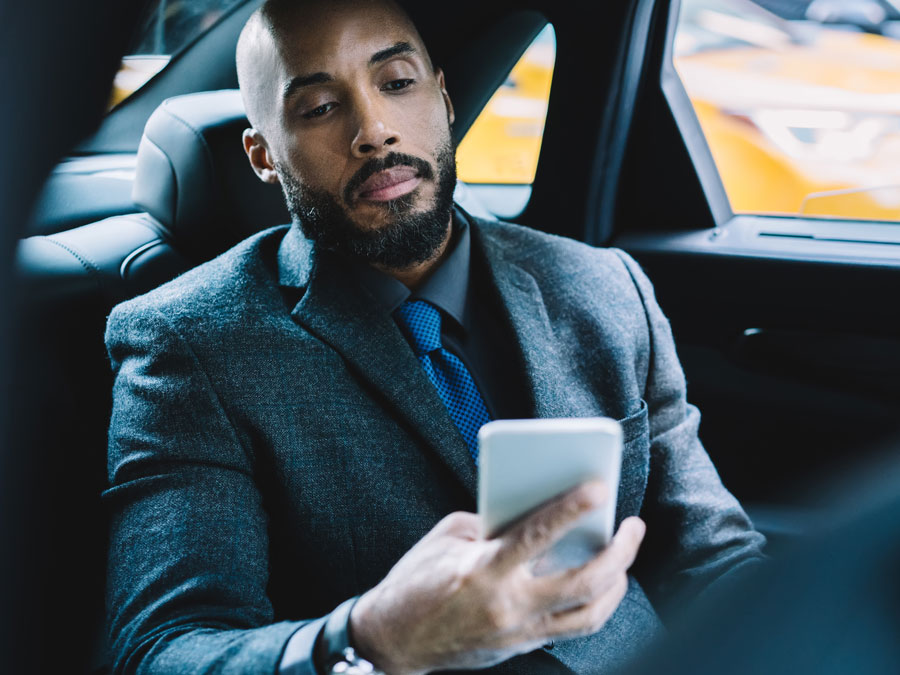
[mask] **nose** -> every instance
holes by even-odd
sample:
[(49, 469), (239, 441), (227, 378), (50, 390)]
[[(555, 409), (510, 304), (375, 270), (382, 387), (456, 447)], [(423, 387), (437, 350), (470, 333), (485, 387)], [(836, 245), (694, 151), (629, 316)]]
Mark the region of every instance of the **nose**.
[(363, 158), (378, 155), (387, 146), (392, 146), (400, 143), (400, 135), (391, 125), (384, 109), (377, 97), (362, 94), (357, 97), (356, 106), (356, 128), (354, 137), (351, 144), (351, 153), (358, 158)]

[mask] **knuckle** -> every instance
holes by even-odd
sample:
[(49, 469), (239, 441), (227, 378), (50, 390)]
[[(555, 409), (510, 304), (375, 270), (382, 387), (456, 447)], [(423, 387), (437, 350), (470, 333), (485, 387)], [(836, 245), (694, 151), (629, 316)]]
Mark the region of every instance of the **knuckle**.
[(609, 576), (604, 574), (605, 575), (596, 575), (591, 580), (590, 584), (586, 586), (585, 599), (588, 601), (593, 601), (601, 597), (608, 592), (611, 585)]
[(594, 633), (598, 631), (605, 625), (609, 618), (616, 610), (627, 592), (628, 586), (628, 582), (627, 575), (623, 572), (616, 575), (616, 578), (612, 586), (607, 587), (604, 592), (605, 597), (599, 596), (594, 600), (594, 604), (588, 620), (588, 629), (590, 633)]
[(466, 531), (472, 527), (472, 514), (461, 511), (457, 511), (449, 514), (443, 518), (435, 529), (444, 532), (451, 532)]
[(560, 520), (570, 521), (580, 516), (586, 512), (598, 506), (597, 501), (592, 495), (592, 492), (584, 486), (579, 486), (569, 495), (561, 500), (558, 505), (558, 512)]
[(589, 602), (597, 593), (602, 583), (603, 576), (591, 570), (584, 570), (583, 572), (572, 579), (569, 586), (572, 590), (573, 596), (582, 601)]
[(560, 580), (560, 587), (570, 589), (577, 592), (582, 588), (589, 573), (589, 570), (575, 567), (565, 570), (561, 573)]
[(478, 585), (478, 575), (474, 569), (466, 569), (457, 571), (454, 585), (457, 590), (464, 591), (471, 589)]
[(510, 624), (510, 613), (503, 605), (493, 604), (486, 607), (484, 617), (486, 625), (491, 632), (500, 633), (506, 632)]
[(528, 552), (540, 548), (543, 542), (546, 542), (552, 530), (544, 519), (536, 519), (530, 526), (523, 529), (521, 533), (520, 542), (521, 547)]
[(465, 523), (467, 519), (467, 514), (461, 511), (457, 511), (449, 514), (443, 518), (441, 522), (449, 526), (457, 526), (461, 525)]
[(577, 568), (570, 571), (565, 577), (564, 586), (569, 590), (569, 594), (573, 599), (588, 605), (609, 591), (614, 582), (614, 575), (604, 566), (592, 566), (585, 568)]
[(548, 639), (557, 634), (556, 623), (552, 614), (545, 612), (541, 612), (535, 619), (535, 627), (534, 634), (544, 639)]
[(593, 482), (588, 483), (583, 483), (574, 489), (571, 494), (572, 498), (566, 501), (571, 505), (572, 512), (579, 512), (599, 506), (605, 499), (605, 489), (601, 483)]

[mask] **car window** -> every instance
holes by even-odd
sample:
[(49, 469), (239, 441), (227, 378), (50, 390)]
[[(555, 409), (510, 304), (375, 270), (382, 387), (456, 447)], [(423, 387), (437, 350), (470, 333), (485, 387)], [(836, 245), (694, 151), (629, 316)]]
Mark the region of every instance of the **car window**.
[(900, 220), (900, 14), (890, 3), (875, 0), (682, 0), (673, 45), (674, 66), (690, 99), (734, 212), (833, 217), (851, 219)]
[(475, 187), (480, 200), (495, 214), (504, 217), (513, 217), (523, 210), (530, 196), (539, 157), (556, 54), (556, 40), (552, 25), (548, 24), (537, 36), (510, 72), (506, 80), (495, 92), (460, 144), (457, 153), (458, 175), (461, 181)]
[(154, 0), (146, 8), (128, 56), (124, 57), (115, 79), (109, 107), (113, 107), (130, 96), (167, 65), (170, 58), (210, 28), (231, 9), (247, 0)]

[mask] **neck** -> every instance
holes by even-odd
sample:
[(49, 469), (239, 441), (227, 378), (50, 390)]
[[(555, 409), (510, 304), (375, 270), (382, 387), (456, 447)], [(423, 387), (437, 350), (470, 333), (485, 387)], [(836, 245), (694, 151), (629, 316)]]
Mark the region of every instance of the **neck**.
[(447, 254), (452, 233), (452, 217), (448, 224), (444, 238), (432, 257), (427, 260), (405, 268), (390, 268), (375, 264), (373, 266), (396, 279), (412, 290), (416, 290), (442, 262)]

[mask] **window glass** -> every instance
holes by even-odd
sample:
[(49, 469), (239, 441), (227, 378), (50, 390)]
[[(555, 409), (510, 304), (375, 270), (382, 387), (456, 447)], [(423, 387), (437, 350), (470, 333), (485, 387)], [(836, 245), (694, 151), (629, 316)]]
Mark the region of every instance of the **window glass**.
[(892, 0), (682, 0), (674, 42), (674, 65), (692, 103), (735, 213), (767, 213), (900, 221), (900, 15)]
[[(460, 144), (457, 153), (458, 176), (464, 183), (502, 187), (492, 193), (499, 196), (517, 194), (516, 204), (497, 215), (514, 215), (522, 210), (521, 195), (527, 203), (536, 170), (546, 116), (556, 50), (555, 32), (549, 23), (538, 35), (516, 64), (505, 81), (496, 91)], [(489, 191), (483, 190), (478, 194), (490, 201)]]
[(154, 0), (146, 9), (129, 55), (124, 58), (115, 79), (109, 107), (115, 106), (138, 89), (167, 64), (172, 56), (212, 26), (230, 9), (247, 0)]

